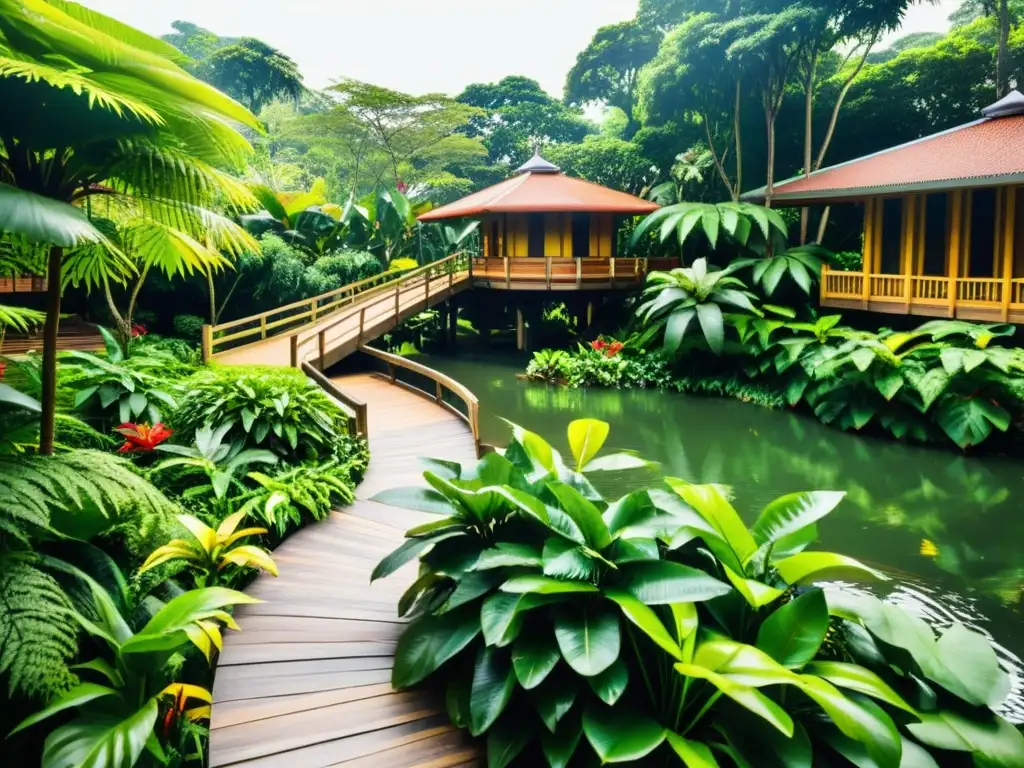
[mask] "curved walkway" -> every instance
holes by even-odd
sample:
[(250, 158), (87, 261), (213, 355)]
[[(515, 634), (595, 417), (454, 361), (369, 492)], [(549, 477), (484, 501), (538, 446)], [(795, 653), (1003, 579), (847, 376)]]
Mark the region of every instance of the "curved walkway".
[(239, 607), (236, 616), (242, 631), (227, 634), (216, 674), (210, 743), (210, 765), (268, 768), (459, 768), (482, 765), (478, 751), (449, 721), (442, 698), (429, 691), (394, 692), (389, 683), (395, 644), (404, 624), (395, 614), (398, 598), (415, 576), (415, 563), (371, 587), (368, 577), (379, 559), (401, 543), (405, 529), (426, 521), (429, 515), (367, 501), (383, 489), (422, 483), (419, 457), (428, 456), (468, 462), (475, 458), (475, 443), (469, 427), (451, 412), (376, 375), (362, 374), (333, 379), (345, 392), (368, 403), (371, 464), (353, 505), (293, 535), (274, 552), (281, 577), (260, 576), (247, 592), (266, 602)]

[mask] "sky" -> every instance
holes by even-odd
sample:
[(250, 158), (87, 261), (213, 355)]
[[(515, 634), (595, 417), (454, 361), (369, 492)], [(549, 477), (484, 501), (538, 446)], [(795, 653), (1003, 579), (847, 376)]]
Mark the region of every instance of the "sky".
[[(323, 88), (339, 77), (354, 78), (414, 94), (441, 92), (455, 95), (470, 83), (496, 81), (512, 73), (534, 78), (552, 94), (560, 97), (566, 73), (599, 27), (633, 17), (639, 0), (233, 0), (80, 0), (86, 5), (157, 36), (171, 31), (171, 21), (187, 20), (223, 36), (256, 37), (283, 51), (297, 62), (309, 87)], [(935, 4), (917, 4), (908, 12), (901, 32), (944, 31), (948, 28), (947, 17), (961, 0), (940, 0)]]

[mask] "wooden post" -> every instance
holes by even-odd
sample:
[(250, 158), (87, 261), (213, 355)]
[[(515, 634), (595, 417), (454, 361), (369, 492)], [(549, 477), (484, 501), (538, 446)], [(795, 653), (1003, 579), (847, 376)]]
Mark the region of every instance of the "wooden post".
[(260, 329), (261, 339), (267, 339), (267, 320), (266, 315), (260, 315)]
[(867, 309), (870, 297), (870, 281), (871, 269), (874, 258), (875, 234), (875, 210), (879, 201), (875, 198), (869, 198), (865, 204), (864, 243), (862, 261), (862, 283), (861, 292), (862, 308)]
[(576, 283), (577, 287), (580, 287), (582, 283), (582, 258), (578, 258), (576, 261)]
[(506, 255), (504, 264), (506, 289), (510, 289), (510, 279), (511, 265), (510, 258)]
[(588, 328), (592, 325), (593, 321), (593, 315), (594, 305), (592, 301), (588, 301), (586, 310), (587, 318), (587, 324)]
[(614, 286), (616, 275), (616, 260), (614, 257), (610, 259), (610, 283), (611, 287), (615, 287)]
[(1008, 186), (1004, 191), (1002, 254), (1002, 267), (1001, 317), (1005, 323), (1009, 318), (1009, 307), (1012, 299), (1014, 260), (1014, 243), (1016, 216), (1016, 196), (1017, 188)]
[(299, 368), (298, 349), (298, 334), (293, 334), (290, 338), (290, 364), (292, 368)]
[(956, 317), (957, 281), (960, 269), (960, 260), (962, 244), (963, 191), (953, 191), (951, 195), (951, 204), (949, 212), (951, 223), (947, 262), (948, 266), (948, 317)]
[(314, 298), (311, 302), (311, 322), (316, 322), (318, 313), (318, 300)]
[(364, 305), (360, 310), (359, 333), (357, 339), (357, 348), (362, 346), (363, 342), (364, 328), (365, 316), (366, 308)]
[(390, 382), (392, 384), (396, 383), (397, 373), (397, 369), (394, 363), (389, 362), (388, 367)]
[(443, 396), (443, 392), (442, 385), (440, 381), (435, 381), (435, 402), (439, 404), (442, 402)]
[(546, 289), (549, 290), (551, 289), (551, 256), (545, 256), (545, 275)]
[(525, 344), (525, 325), (523, 312), (521, 308), (516, 308), (516, 333), (517, 351), (523, 351)]
[(904, 198), (904, 208), (902, 242), (903, 250), (901, 257), (901, 270), (904, 276), (903, 298), (904, 297), (906, 313), (910, 313), (912, 294), (912, 286), (913, 258), (915, 249), (916, 231), (916, 215), (918, 196), (914, 195), (909, 195)]
[(202, 327), (202, 340), (201, 344), (202, 348), (202, 359), (204, 363), (208, 362), (212, 358), (213, 350), (213, 326), (209, 324), (204, 324)]
[(321, 330), (318, 334), (319, 367), (320, 371), (323, 372), (325, 367), (326, 344), (325, 335), (325, 331)]
[(819, 306), (823, 306), (827, 295), (826, 286), (830, 269), (829, 271), (829, 265), (825, 264), (822, 267), (821, 276), (819, 284)]
[(395, 308), (394, 306), (396, 324), (400, 321), (400, 285), (396, 283), (395, 294)]

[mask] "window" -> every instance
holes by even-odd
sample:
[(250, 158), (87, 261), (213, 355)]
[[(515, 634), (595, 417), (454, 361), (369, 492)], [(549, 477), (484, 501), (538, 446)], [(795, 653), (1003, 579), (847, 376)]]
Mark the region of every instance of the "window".
[(572, 214), (572, 255), (576, 258), (581, 258), (590, 256), (590, 214)]
[(882, 201), (882, 229), (880, 267), (880, 274), (894, 275), (901, 273), (902, 216), (903, 208), (903, 201), (899, 198), (888, 198)]
[(947, 235), (949, 227), (948, 217), (949, 207), (949, 198), (947, 193), (939, 193), (926, 195), (924, 207), (925, 222), (923, 275), (930, 276), (946, 276), (946, 270), (948, 242)]
[(994, 277), (995, 249), (996, 193), (994, 189), (978, 189), (971, 193), (969, 233), (970, 231), (969, 250), (969, 270), (964, 273), (968, 277)]
[(545, 250), (545, 236), (544, 219), (543, 214), (530, 214), (528, 222), (528, 248), (527, 255), (532, 257), (534, 256), (543, 257)]
[(499, 225), (498, 221), (493, 221), (490, 225), (489, 249), (487, 255), (492, 258), (497, 258), (501, 256), (499, 248), (500, 242)]

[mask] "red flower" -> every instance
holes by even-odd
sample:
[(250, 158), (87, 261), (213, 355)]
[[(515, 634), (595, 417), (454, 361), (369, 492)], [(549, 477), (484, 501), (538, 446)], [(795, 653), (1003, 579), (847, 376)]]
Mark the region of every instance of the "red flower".
[(135, 338), (149, 334), (148, 333), (148, 329), (143, 324), (137, 323), (131, 326), (131, 336)]
[(590, 343), (591, 349), (595, 351), (602, 351), (608, 347), (608, 343), (601, 338), (598, 339)]
[(7, 365), (7, 363), (2, 361), (0, 361), (0, 379), (1, 381), (4, 377)]
[(613, 341), (608, 347), (605, 354), (610, 358), (615, 356), (623, 349), (624, 345), (623, 343), (617, 341)]
[(125, 423), (113, 430), (125, 437), (126, 441), (119, 449), (117, 453), (144, 452), (151, 452), (161, 443), (170, 438), (174, 432), (164, 427), (163, 423), (157, 423), (151, 427), (146, 424), (139, 424)]
[(404, 194), (408, 188), (408, 185), (404, 181), (398, 180), (396, 185), (397, 191)]

